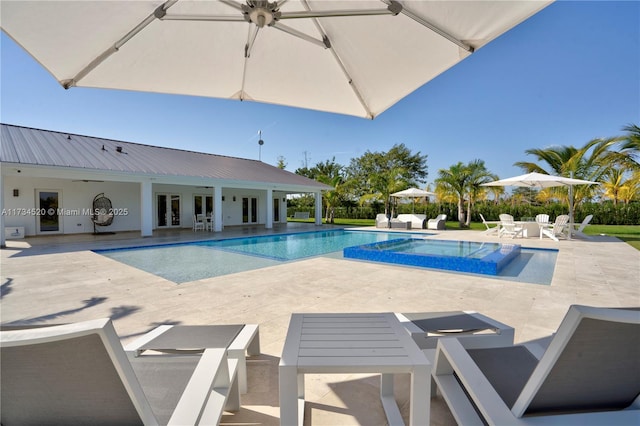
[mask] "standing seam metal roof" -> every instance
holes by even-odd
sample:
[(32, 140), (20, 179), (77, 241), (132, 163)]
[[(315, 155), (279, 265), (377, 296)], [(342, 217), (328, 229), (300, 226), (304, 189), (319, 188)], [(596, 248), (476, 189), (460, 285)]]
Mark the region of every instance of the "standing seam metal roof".
[(259, 161), (127, 142), (5, 124), (0, 124), (0, 162), (7, 163), (76, 168), (104, 171), (165, 176), (199, 177), (223, 180), (269, 183), (311, 187), (317, 189), (330, 189), (330, 187), (318, 182)]

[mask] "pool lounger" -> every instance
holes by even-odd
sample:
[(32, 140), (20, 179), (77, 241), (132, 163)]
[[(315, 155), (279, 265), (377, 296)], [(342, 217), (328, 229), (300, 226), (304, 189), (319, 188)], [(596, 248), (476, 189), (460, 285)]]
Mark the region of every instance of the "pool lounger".
[(199, 354), (210, 348), (226, 348), (229, 359), (238, 359), (238, 383), (241, 394), (247, 393), (248, 387), (247, 383), (246, 356), (255, 356), (260, 354), (259, 329), (258, 324), (245, 324), (243, 325), (188, 325), (184, 326), (162, 325), (157, 327), (125, 347), (125, 351), (133, 352), (136, 357), (147, 351), (183, 354), (188, 353)]
[(405, 313), (396, 313), (396, 315), (416, 343), (425, 353), (428, 357), (434, 352), (439, 338), (457, 337), (465, 348), (477, 348), (496, 347), (512, 345), (514, 341), (514, 328), (474, 311), (451, 311), (449, 312)]

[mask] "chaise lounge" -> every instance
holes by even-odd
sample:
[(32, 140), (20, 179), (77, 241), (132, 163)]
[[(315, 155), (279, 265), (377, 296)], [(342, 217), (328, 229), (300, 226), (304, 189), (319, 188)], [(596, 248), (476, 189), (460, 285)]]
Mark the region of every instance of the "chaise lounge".
[(458, 339), (439, 339), (436, 351), (433, 378), (457, 422), (464, 425), (547, 424), (595, 424), (610, 425), (637, 424), (640, 417), (640, 308), (619, 309), (613, 308), (598, 308), (574, 305), (569, 310), (545, 351), (537, 356), (524, 345), (507, 346), (499, 348), (465, 349)]
[(1, 404), (2, 408), (0, 421), (4, 425), (21, 424), (50, 424), (52, 420), (65, 425), (161, 424), (190, 425), (219, 423), (223, 410), (238, 411), (240, 404), (237, 376), (237, 360), (227, 359), (227, 352), (224, 348), (206, 349), (201, 356), (185, 355), (146, 356), (137, 358), (123, 350), (110, 319), (101, 319), (71, 324), (0, 332)]
[(257, 324), (232, 325), (161, 325), (124, 347), (126, 352), (133, 352), (136, 357), (140, 356), (144, 353), (150, 353), (155, 352), (177, 354), (201, 354), (208, 348), (226, 348), (228, 358), (238, 360), (238, 377), (240, 393), (244, 394), (248, 392), (247, 378), (246, 355), (255, 356), (260, 354), (259, 328)]

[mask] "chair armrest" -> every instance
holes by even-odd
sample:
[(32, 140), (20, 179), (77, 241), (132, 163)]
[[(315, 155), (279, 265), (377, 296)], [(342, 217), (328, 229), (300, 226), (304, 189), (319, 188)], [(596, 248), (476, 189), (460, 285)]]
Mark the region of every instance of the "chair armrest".
[(451, 410), (454, 417), (461, 416), (455, 419), (461, 424), (468, 424), (472, 414), (469, 410), (470, 402), (459, 399), (461, 395), (467, 394), (486, 421), (490, 424), (513, 424), (519, 422), (458, 340), (452, 337), (451, 339), (440, 339), (437, 345), (433, 373), (433, 377), (437, 385)]
[[(235, 398), (231, 393), (238, 392), (236, 370), (237, 372), (237, 361), (228, 362), (226, 349), (221, 348), (205, 349), (169, 421), (168, 425), (196, 425), (201, 423), (206, 424), (218, 424), (223, 413), (226, 400), (230, 397)], [(239, 393), (237, 396), (239, 401)]]
[(144, 350), (140, 350), (139, 348), (142, 347), (152, 340), (156, 338), (167, 331), (173, 327), (173, 325), (161, 325), (148, 332), (143, 335), (134, 341), (124, 346), (125, 352), (134, 352), (136, 357), (140, 355)]

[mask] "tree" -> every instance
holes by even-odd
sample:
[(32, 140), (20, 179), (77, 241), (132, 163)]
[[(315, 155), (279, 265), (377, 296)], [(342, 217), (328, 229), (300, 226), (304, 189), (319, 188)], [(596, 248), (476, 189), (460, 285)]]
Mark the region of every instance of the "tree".
[(411, 186), (417, 186), (419, 182), (424, 182), (427, 176), (427, 156), (419, 153), (414, 154), (403, 144), (396, 144), (387, 152), (372, 152), (368, 151), (360, 157), (352, 159), (350, 164), (346, 169), (347, 185), (353, 197), (366, 200), (376, 199), (384, 202), (386, 215), (392, 215), (390, 194), (407, 188)]
[(468, 190), (469, 192), (467, 214), (465, 225), (470, 228), (472, 207), (475, 202), (486, 197), (487, 188), (481, 185), (498, 179), (498, 177), (488, 171), (483, 160), (475, 160), (466, 165), (469, 169), (469, 186)]
[(633, 200), (638, 200), (640, 197), (640, 170), (636, 170), (629, 179), (627, 179), (620, 189), (619, 195), (621, 200), (628, 204)]
[(335, 207), (338, 206), (341, 200), (341, 190), (340, 185), (342, 182), (342, 176), (338, 176), (330, 177), (324, 175), (318, 176), (318, 181), (319, 181), (333, 187), (333, 190), (327, 190), (323, 192), (323, 198), (326, 205), (325, 222), (333, 224), (335, 216), (334, 211)]
[[(458, 220), (460, 228), (470, 227), (471, 211), (474, 200), (480, 192), (486, 190), (480, 185), (497, 179), (497, 177), (489, 172), (486, 168), (484, 161), (480, 160), (474, 160), (465, 165), (461, 161), (447, 169), (440, 169), (438, 172), (439, 176), (435, 181), (437, 186), (446, 192), (457, 194), (458, 216)], [(465, 214), (465, 201), (467, 201), (467, 210)]]
[(321, 162), (310, 168), (304, 167), (296, 169), (294, 173), (316, 180), (321, 176), (324, 176), (332, 179), (337, 176), (343, 176), (344, 167), (341, 165), (335, 162), (335, 156), (330, 160), (326, 160), (325, 162)]
[(340, 204), (344, 197), (342, 185), (344, 181), (344, 167), (335, 162), (335, 158), (321, 162), (310, 168), (306, 167), (299, 168), (294, 173), (302, 175), (333, 187), (335, 189), (323, 191), (323, 202), (326, 207), (325, 219), (327, 223), (334, 223), (334, 209)]
[(620, 193), (623, 187), (624, 183), (624, 172), (618, 168), (611, 168), (606, 175), (606, 180), (603, 181), (602, 184), (604, 191), (604, 196), (613, 200), (613, 204), (616, 205), (620, 199)]
[[(536, 156), (538, 160), (546, 163), (548, 168), (552, 173), (547, 172), (544, 168), (536, 163), (528, 162), (518, 162), (514, 164), (527, 172), (536, 172), (599, 182), (603, 181), (613, 165), (626, 160), (630, 157), (612, 149), (621, 142), (621, 138), (615, 137), (613, 138), (598, 138), (590, 141), (580, 148), (569, 146), (554, 146), (543, 149), (530, 149), (525, 151), (526, 154)], [(593, 197), (598, 188), (593, 185), (576, 185), (573, 189), (572, 195), (573, 215), (577, 207), (584, 201)], [(559, 199), (569, 199), (567, 188), (563, 187), (551, 188), (549, 192), (553, 194)]]
[(283, 170), (287, 167), (287, 164), (284, 156), (278, 156), (277, 159), (277, 163), (276, 167)]

